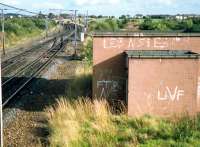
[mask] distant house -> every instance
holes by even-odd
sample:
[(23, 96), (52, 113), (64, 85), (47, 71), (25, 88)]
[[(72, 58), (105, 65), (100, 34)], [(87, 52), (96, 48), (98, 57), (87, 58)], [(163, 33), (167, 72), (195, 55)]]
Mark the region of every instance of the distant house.
[(137, 19), (142, 19), (143, 17), (143, 15), (141, 14), (137, 14), (133, 17)]
[(183, 20), (191, 18), (200, 18), (200, 15), (194, 14), (177, 14), (176, 16), (175, 14), (175, 18), (179, 20)]
[(30, 16), (20, 14), (12, 13), (7, 13), (3, 16), (5, 16), (5, 18), (11, 18), (9, 19), (15, 18), (19, 18), (23, 17), (26, 18)]

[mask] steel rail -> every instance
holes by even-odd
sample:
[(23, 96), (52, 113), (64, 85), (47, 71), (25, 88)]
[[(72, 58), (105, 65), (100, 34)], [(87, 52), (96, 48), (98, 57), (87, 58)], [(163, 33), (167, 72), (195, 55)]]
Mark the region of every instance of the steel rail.
[(52, 55), (45, 63), (44, 65), (43, 63), (43, 66), (39, 68), (36, 72), (32, 74), (30, 78), (22, 85), (10, 96), (7, 98), (6, 99), (3, 103), (2, 105), (3, 109), (9, 101), (19, 92), (33, 79), (37, 74), (38, 76), (38, 72), (39, 74), (50, 62), (53, 57), (57, 54), (59, 50), (56, 52), (54, 52), (56, 53)]
[(21, 53), (9, 58), (9, 59), (6, 60), (2, 62), (2, 67), (1, 65), (2, 69), (1, 67), (2, 71), (3, 69), (4, 68), (8, 65), (3, 65), (9, 63), (10, 61), (11, 63), (13, 59), (15, 62), (15, 58), (21, 58), (19, 57), (24, 56), (30, 53), (31, 53), (32, 50), (38, 50), (42, 48), (42, 45), (45, 45), (49, 43), (54, 40), (54, 39), (63, 35), (68, 32), (66, 30), (65, 32), (58, 34), (50, 36), (48, 39), (43, 42), (38, 44), (39, 45), (34, 46), (27, 50)]
[(15, 62), (13, 62), (9, 64), (8, 64), (0, 69), (2, 70), (0, 71), (5, 71), (7, 69), (11, 66), (15, 64), (16, 64), (16, 62), (20, 62), (24, 60), (25, 60), (25, 58), (21, 58), (17, 60), (15, 60)]
[(5, 61), (2, 62), (2, 69), (9, 65), (10, 64), (6, 65), (3, 64), (6, 64), (13, 61), (18, 61), (16, 60), (22, 56), (24, 56), (30, 53), (31, 53), (32, 50), (38, 50), (42, 48), (42, 45), (46, 45), (47, 44), (53, 40), (55, 39), (53, 38), (50, 39), (42, 43), (37, 45), (38, 46), (34, 46), (29, 49), (25, 51), (20, 54), (14, 56), (10, 58)]
[[(36, 71), (32, 73), (29, 79), (24, 83), (16, 90), (15, 91), (15, 92), (11, 94), (8, 98), (3, 98), (6, 99), (3, 103), (2, 105), (3, 109), (13, 97), (17, 95), (15, 94), (18, 94), (30, 81), (44, 69), (52, 60), (56, 55), (57, 53), (63, 49), (63, 47), (59, 47), (59, 46), (61, 45), (61, 42), (54, 47), (51, 49), (54, 49), (58, 47), (60, 48), (58, 48), (55, 52), (51, 52), (49, 53), (54, 53), (46, 60), (48, 61), (44, 61), (46, 62), (40, 66)], [(73, 32), (69, 35), (68, 36), (68, 37), (72, 35), (74, 32)], [(63, 42), (67, 41), (68, 38), (63, 41)]]
[(2, 85), (3, 86), (13, 79), (18, 75), (19, 75), (25, 71), (27, 69), (38, 62), (46, 53), (48, 53), (54, 49), (54, 48), (51, 47), (51, 48), (47, 50), (48, 51), (41, 54), (43, 55), (41, 55), (36, 59), (29, 64), (28, 64), (21, 69), (20, 70), (20, 71), (15, 73), (15, 74), (10, 77), (9, 78), (9, 79), (3, 82)]

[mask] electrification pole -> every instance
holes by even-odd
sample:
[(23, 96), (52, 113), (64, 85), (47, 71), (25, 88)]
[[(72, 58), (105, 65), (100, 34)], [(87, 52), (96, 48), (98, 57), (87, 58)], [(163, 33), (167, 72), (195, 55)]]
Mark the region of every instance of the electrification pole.
[(86, 30), (88, 30), (88, 11), (87, 9), (86, 20)]
[(2, 13), (1, 11), (1, 17), (2, 15), (1, 19), (2, 29), (2, 45), (3, 55), (5, 55), (5, 37), (4, 24), (4, 9), (1, 9)]
[(75, 54), (76, 56), (77, 44), (77, 26), (76, 19), (77, 15), (76, 17), (77, 13), (78, 10), (74, 10), (75, 12), (75, 17), (74, 15), (75, 19)]
[(46, 39), (48, 36), (48, 17), (46, 16), (45, 21), (45, 25), (46, 35)]
[(75, 32), (74, 39), (75, 43), (74, 41), (75, 44), (74, 49), (75, 47), (75, 51), (74, 55), (78, 54), (77, 53), (77, 21), (76, 23), (77, 11), (79, 10), (69, 10), (74, 12), (74, 18)]

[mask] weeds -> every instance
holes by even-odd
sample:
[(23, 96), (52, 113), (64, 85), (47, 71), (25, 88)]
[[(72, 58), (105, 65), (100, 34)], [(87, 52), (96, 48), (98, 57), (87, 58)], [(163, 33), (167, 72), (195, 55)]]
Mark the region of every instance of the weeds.
[(129, 117), (125, 114), (126, 110), (125, 106), (120, 107), (120, 113), (113, 113), (113, 107), (111, 107), (105, 99), (96, 99), (92, 100), (81, 96), (91, 90), (91, 67), (87, 65), (84, 66), (78, 66), (75, 71), (76, 78), (69, 83), (67, 91), (67, 97), (63, 97), (58, 100), (56, 105), (48, 109), (47, 111), (50, 133), (49, 141), (51, 147), (116, 147), (117, 146), (134, 147), (138, 146), (145, 147), (196, 147), (200, 146), (200, 114), (193, 118), (186, 116), (173, 120), (164, 119), (150, 116), (144, 116), (140, 118), (135, 118)]
[(200, 119), (199, 115), (193, 118), (185, 117), (173, 122), (168, 120), (153, 117), (149, 116), (145, 116), (140, 118), (132, 118), (122, 114), (120, 115), (115, 115), (111, 113), (110, 108), (108, 104), (105, 100), (91, 100), (87, 98), (80, 98), (77, 100), (66, 100), (66, 98), (61, 98), (57, 103), (57, 105), (48, 109), (48, 113), (50, 132), (50, 143), (52, 147), (57, 146), (93, 146), (97, 147), (102, 146), (108, 147), (119, 146), (131, 146), (153, 147), (157, 146), (164, 147), (172, 146), (177, 147), (185, 146), (184, 147), (196, 146), (200, 146), (200, 132), (199, 127)]
[(91, 97), (92, 81), (92, 69), (90, 65), (86, 64), (82, 65), (77, 67), (75, 72), (76, 78), (72, 80), (69, 84), (67, 89), (66, 90), (66, 94), (68, 98), (75, 99), (78, 97), (82, 96)]

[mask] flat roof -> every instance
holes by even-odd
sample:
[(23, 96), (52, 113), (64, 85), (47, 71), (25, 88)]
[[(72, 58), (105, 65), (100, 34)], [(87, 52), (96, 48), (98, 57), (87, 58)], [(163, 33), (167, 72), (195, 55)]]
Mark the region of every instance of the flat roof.
[(147, 32), (143, 31), (141, 32), (97, 32), (93, 33), (93, 36), (96, 37), (146, 37), (144, 36), (151, 37), (200, 37), (200, 33), (189, 33), (173, 32)]
[(162, 58), (166, 58), (170, 59), (168, 58), (174, 59), (178, 58), (182, 59), (180, 58), (189, 59), (198, 59), (200, 54), (192, 52), (189, 50), (129, 50), (125, 51), (125, 53), (126, 54), (128, 58), (156, 58), (154, 59), (158, 58), (158, 59)]

